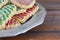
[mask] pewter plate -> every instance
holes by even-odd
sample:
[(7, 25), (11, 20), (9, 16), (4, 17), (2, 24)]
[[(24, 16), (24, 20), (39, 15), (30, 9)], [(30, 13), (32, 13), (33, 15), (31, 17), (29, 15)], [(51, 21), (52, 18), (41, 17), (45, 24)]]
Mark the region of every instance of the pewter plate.
[(44, 7), (38, 3), (36, 3), (40, 8), (40, 9), (29, 21), (22, 25), (17, 27), (17, 28), (6, 30), (4, 30), (0, 31), (0, 37), (11, 37), (16, 36), (20, 34), (24, 33), (37, 26), (42, 24), (44, 21), (45, 15), (46, 17), (46, 12)]

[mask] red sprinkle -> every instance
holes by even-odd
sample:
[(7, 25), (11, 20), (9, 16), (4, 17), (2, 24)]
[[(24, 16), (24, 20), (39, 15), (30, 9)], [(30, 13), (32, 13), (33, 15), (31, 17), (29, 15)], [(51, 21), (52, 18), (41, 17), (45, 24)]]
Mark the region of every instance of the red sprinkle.
[(9, 20), (6, 24), (7, 27), (9, 24)]
[(23, 16), (26, 16), (29, 15), (25, 12), (24, 11)]
[(9, 25), (11, 25), (12, 24), (12, 20), (14, 19), (12, 19), (9, 21)]
[(20, 19), (21, 18), (24, 18), (24, 16), (22, 12), (21, 14), (19, 14)]

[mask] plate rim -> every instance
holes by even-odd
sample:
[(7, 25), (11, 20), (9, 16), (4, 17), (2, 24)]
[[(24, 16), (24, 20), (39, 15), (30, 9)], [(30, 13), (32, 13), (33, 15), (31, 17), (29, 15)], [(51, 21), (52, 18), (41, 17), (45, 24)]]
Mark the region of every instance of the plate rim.
[[(46, 11), (44, 7), (39, 3), (36, 3), (37, 5), (41, 7), (42, 11), (40, 11), (44, 13), (43, 14), (41, 19), (32, 25), (30, 26), (33, 26), (29, 29), (22, 32), (17, 31), (19, 32), (16, 33), (13, 33), (14, 30), (17, 30), (15, 29), (5, 30), (0, 31), (0, 37), (10, 37), (16, 36), (20, 34), (24, 33), (37, 26), (42, 24), (44, 21), (46, 15)], [(7, 33), (2, 36), (1, 35), (3, 34), (1, 33), (5, 33), (3, 32)], [(43, 11), (44, 11), (45, 12), (43, 12)], [(43, 18), (43, 16), (44, 16), (44, 17)], [(10, 33), (12, 34), (9, 34)]]

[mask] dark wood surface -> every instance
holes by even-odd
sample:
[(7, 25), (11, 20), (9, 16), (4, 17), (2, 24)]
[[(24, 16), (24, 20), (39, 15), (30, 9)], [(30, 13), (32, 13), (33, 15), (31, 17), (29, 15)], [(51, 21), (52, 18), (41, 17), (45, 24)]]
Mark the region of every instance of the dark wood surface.
[(43, 5), (46, 9), (47, 11), (47, 15), (43, 24), (36, 27), (25, 33), (17, 36), (15, 37), (10, 37), (4, 38), (0, 38), (0, 40), (60, 40), (60, 0), (36, 0)]

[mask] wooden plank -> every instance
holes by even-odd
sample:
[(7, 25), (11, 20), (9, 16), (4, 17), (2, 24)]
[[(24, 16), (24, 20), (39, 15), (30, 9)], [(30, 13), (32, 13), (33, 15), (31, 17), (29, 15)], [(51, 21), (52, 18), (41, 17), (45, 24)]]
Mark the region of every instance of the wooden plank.
[(54, 2), (52, 3), (56, 2), (60, 2), (60, 0), (36, 0), (39, 2)]
[(60, 10), (60, 0), (38, 0), (36, 1), (43, 5), (46, 9), (58, 10)]
[(21, 35), (15, 37), (9, 38), (0, 38), (0, 40), (60, 40), (60, 33), (39, 33), (41, 32), (37, 33), (30, 33), (32, 32)]
[(42, 5), (47, 9), (52, 10), (60, 10), (60, 3), (39, 3)]
[(47, 11), (47, 15), (45, 19), (45, 22), (41, 25), (37, 26), (37, 27), (32, 29), (31, 31), (60, 31), (60, 11)]

